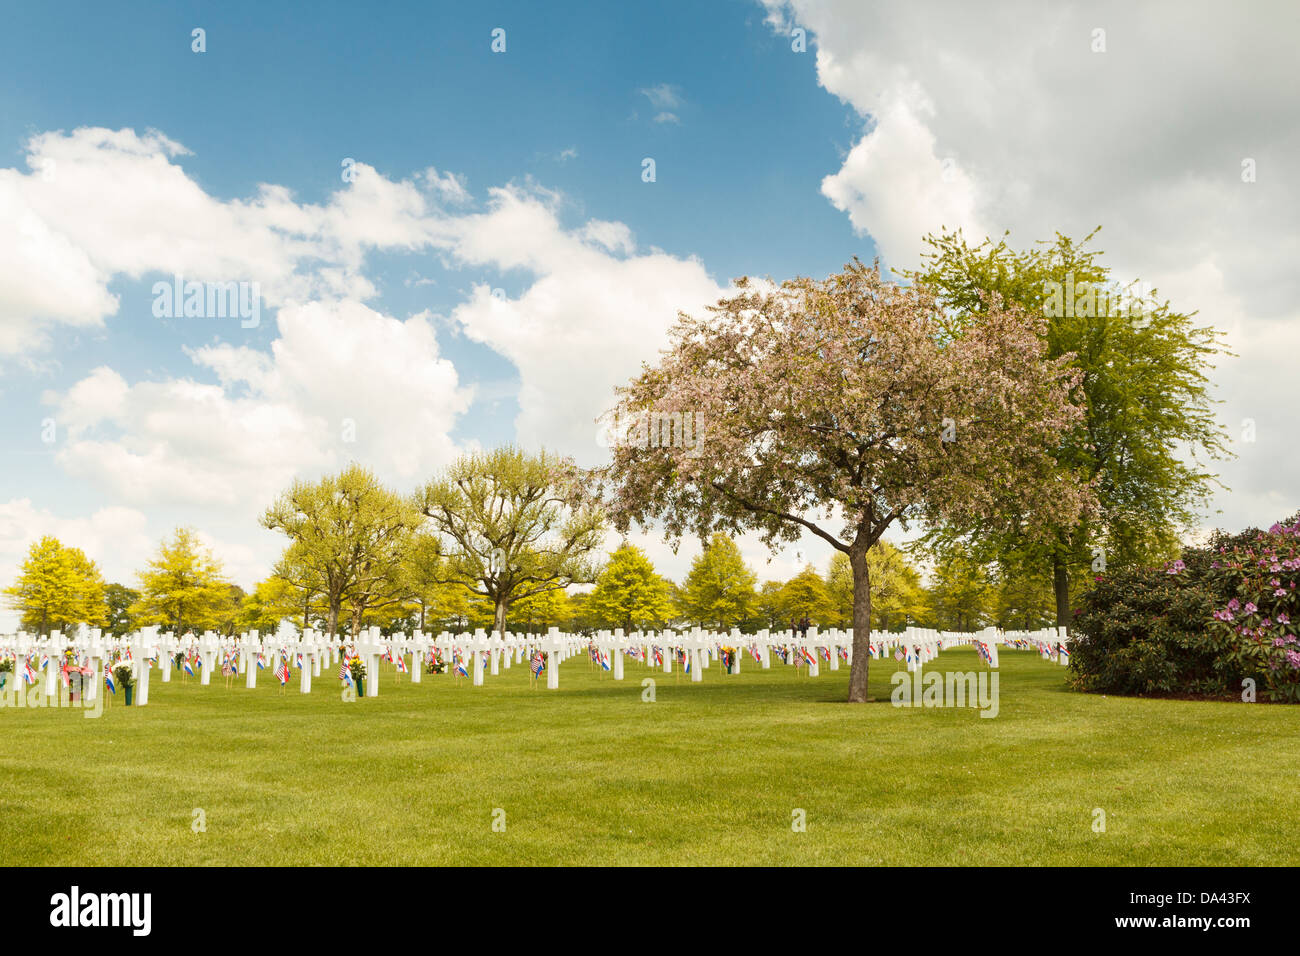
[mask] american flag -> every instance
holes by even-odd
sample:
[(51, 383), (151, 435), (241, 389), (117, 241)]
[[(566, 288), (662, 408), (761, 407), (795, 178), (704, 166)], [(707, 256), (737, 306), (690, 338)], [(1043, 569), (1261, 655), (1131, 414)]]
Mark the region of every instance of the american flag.
[(539, 675), (545, 668), (545, 658), (543, 652), (538, 648), (531, 658), (530, 665), (534, 675)]
[(105, 681), (105, 685), (114, 695), (116, 691), (115, 682), (112, 673), (111, 667), (106, 667), (104, 671)]
[(346, 659), (340, 657), (339, 679), (351, 683), (351, 673)]
[(282, 685), (287, 683), (290, 673), (288, 661), (282, 658), (275, 672), (275, 676), (279, 679)]
[(906, 657), (905, 653), (901, 646), (898, 646), (895, 651), (894, 656), (896, 660), (901, 661)]

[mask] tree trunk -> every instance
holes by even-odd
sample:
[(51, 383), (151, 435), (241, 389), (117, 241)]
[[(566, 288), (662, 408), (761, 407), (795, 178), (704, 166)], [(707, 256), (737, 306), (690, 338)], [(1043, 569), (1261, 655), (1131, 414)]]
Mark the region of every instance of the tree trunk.
[(331, 601), (328, 617), (328, 626), (331, 643), (337, 637), (339, 613), (340, 609), (337, 601)]
[(500, 636), (504, 637), (508, 602), (499, 598), (495, 603), (494, 629)]
[(1059, 555), (1053, 557), (1053, 583), (1055, 596), (1057, 627), (1070, 627), (1070, 617), (1069, 596), (1068, 589), (1069, 585), (1068, 570)]
[(853, 703), (870, 701), (868, 694), (870, 625), (871, 609), (870, 577), (865, 548), (859, 550), (855, 548), (849, 555), (854, 585), (853, 626), (854, 631), (853, 646), (853, 660), (850, 668), (848, 702)]

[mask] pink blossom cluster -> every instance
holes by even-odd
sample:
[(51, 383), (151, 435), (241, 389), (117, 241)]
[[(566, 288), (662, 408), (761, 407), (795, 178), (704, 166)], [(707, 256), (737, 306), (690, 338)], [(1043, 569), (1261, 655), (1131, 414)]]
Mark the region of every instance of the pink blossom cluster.
[(1300, 569), (1300, 524), (1299, 520), (1292, 523), (1277, 522), (1266, 533), (1259, 533), (1247, 544), (1221, 545), (1215, 550), (1219, 558), (1210, 565), (1214, 570), (1227, 573), (1230, 589), (1242, 597), (1232, 597), (1223, 607), (1212, 612), (1213, 620), (1231, 625), (1234, 633), (1254, 641), (1263, 657), (1258, 661), (1272, 677), (1293, 684), (1300, 680), (1300, 641), (1293, 628), (1291, 613), (1298, 608), (1295, 573)]

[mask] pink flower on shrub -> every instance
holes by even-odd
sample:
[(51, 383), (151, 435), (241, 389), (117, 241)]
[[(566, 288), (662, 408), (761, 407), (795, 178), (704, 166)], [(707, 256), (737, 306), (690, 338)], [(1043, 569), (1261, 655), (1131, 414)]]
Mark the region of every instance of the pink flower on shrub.
[(1293, 670), (1300, 670), (1300, 652), (1293, 650), (1286, 651), (1286, 660)]
[(1252, 602), (1247, 602), (1243, 609), (1245, 613), (1250, 614), (1256, 613), (1258, 609), (1256, 605)]
[(1289, 615), (1285, 612), (1279, 612), (1277, 615), (1277, 621), (1279, 624), (1286, 625), (1290, 623)]

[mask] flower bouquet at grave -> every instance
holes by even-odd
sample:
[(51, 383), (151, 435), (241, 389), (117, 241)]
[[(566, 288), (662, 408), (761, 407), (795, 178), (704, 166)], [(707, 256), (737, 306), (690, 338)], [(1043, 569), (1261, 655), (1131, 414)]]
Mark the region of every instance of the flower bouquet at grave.
[(135, 683), (131, 663), (123, 661), (116, 664), (112, 668), (115, 684), (124, 690), (126, 706), (131, 706), (133, 702), (134, 689)]
[(0, 660), (0, 688), (6, 688), (13, 679), (14, 666), (15, 660), (7, 657)]
[(357, 689), (358, 696), (364, 696), (364, 681), (366, 677), (366, 668), (364, 663), (359, 655), (354, 655), (348, 661), (348, 666), (354, 685)]

